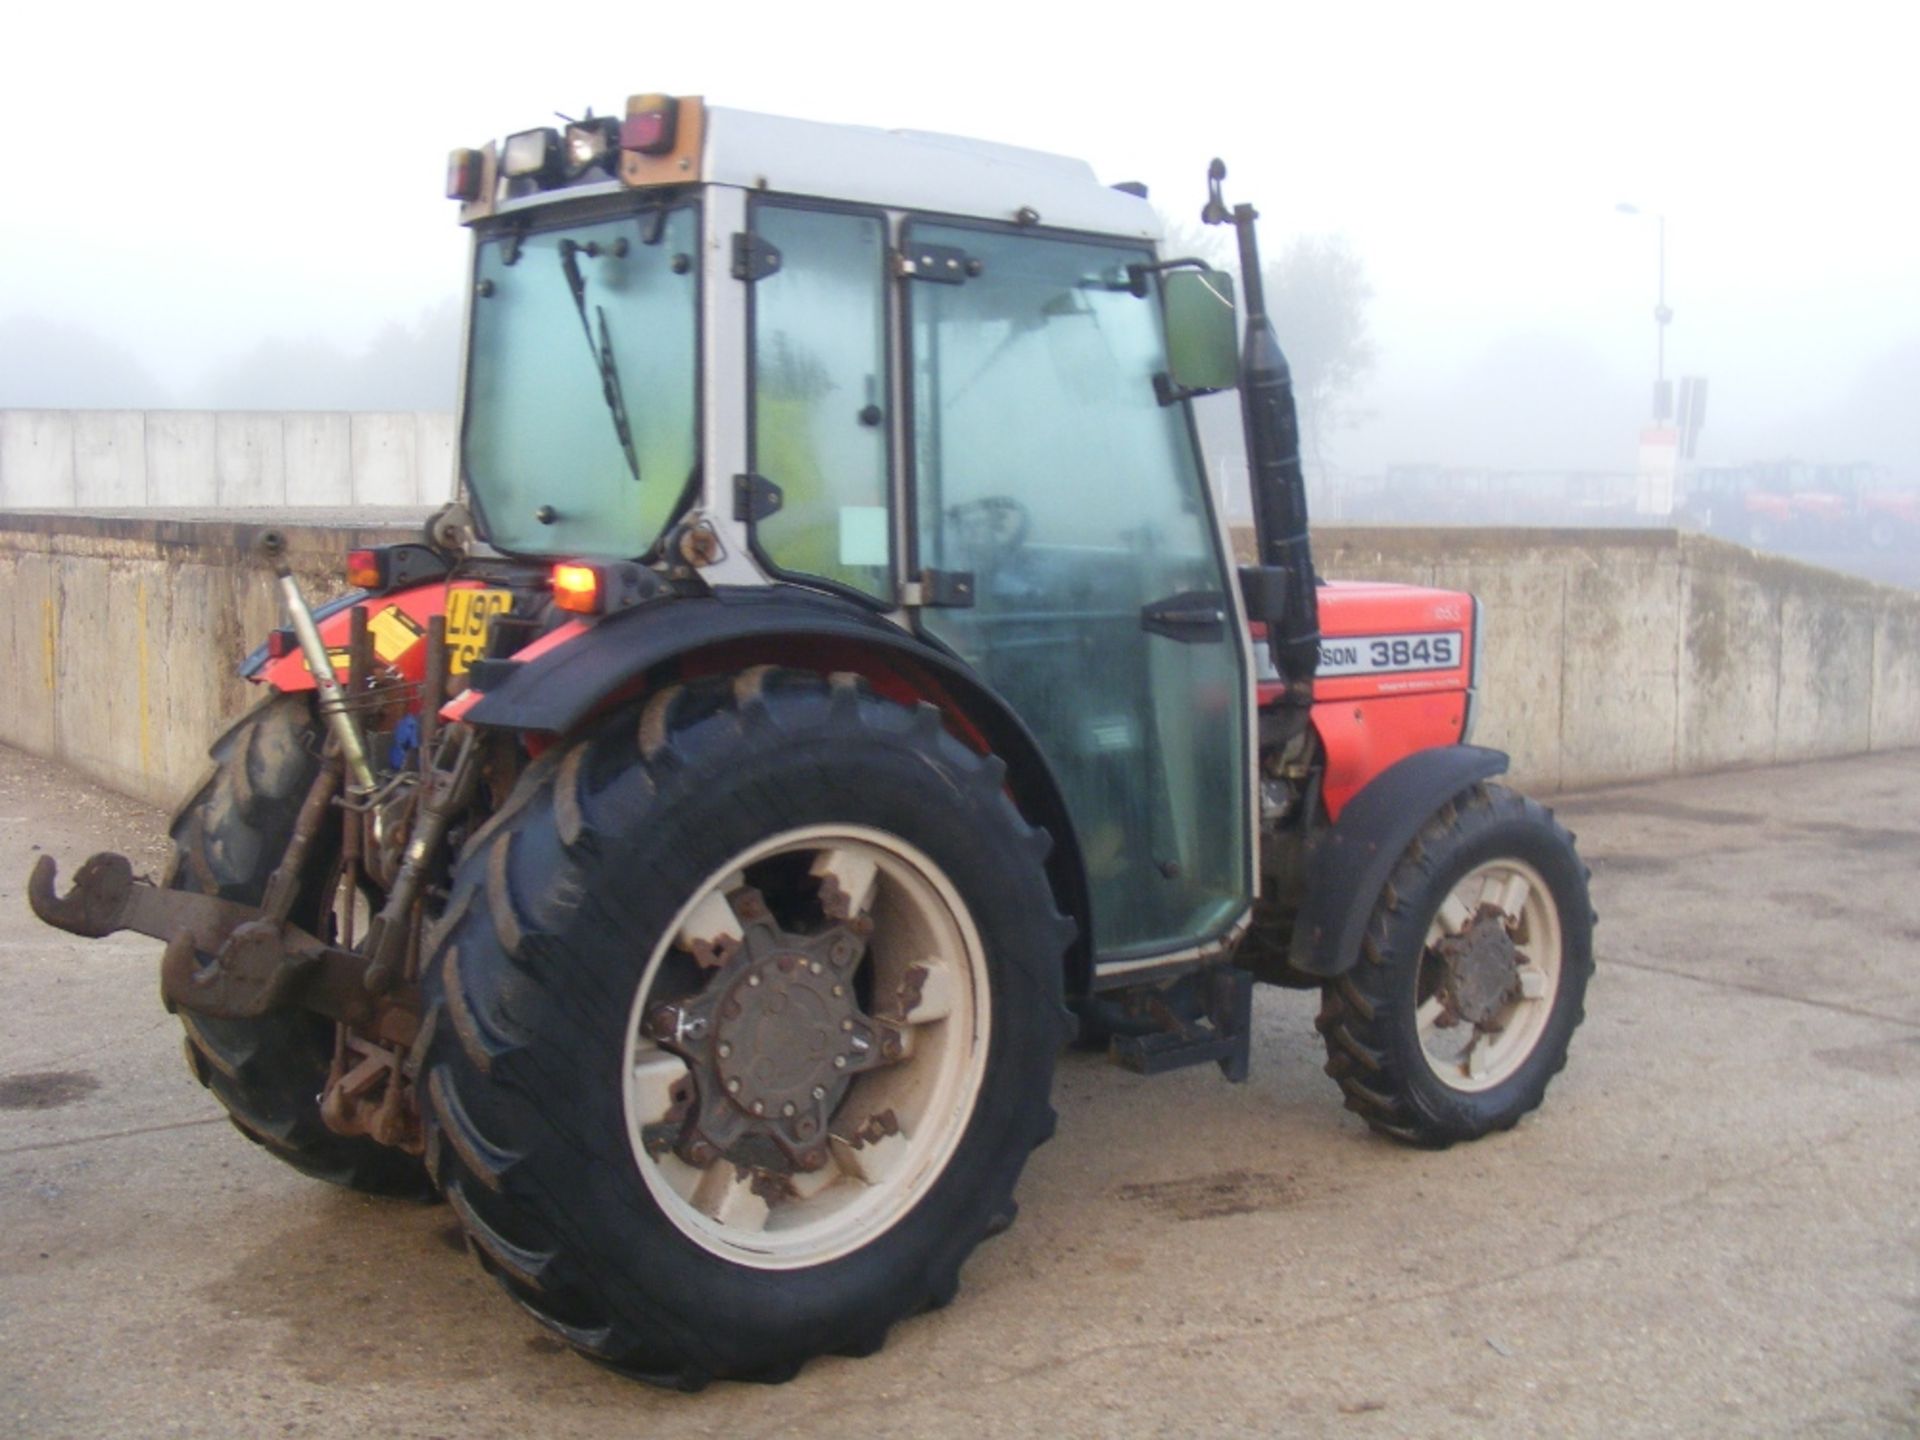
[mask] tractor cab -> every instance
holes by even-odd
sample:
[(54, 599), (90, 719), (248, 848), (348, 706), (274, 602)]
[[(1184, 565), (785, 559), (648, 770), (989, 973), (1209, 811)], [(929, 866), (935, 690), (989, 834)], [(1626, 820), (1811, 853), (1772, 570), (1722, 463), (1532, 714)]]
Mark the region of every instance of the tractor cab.
[[(662, 96), (639, 96), (624, 116), (514, 134), (502, 146), (454, 153), (448, 178), (474, 242), (459, 459), (478, 538), (540, 585), (553, 563), (638, 561), (678, 567), (689, 591), (777, 588), (877, 615), (964, 663), (1026, 724), (1065, 796), (1087, 872), (1097, 964), (1127, 967), (1223, 944), (1245, 920), (1253, 893), (1249, 644), (1224, 537), (1168, 342), (1168, 296), (1201, 277), (1159, 266), (1159, 217), (1141, 194), (1102, 185), (1084, 163), (983, 142), (783, 120)], [(1232, 383), (1231, 298), (1210, 290), (1218, 315), (1187, 319), (1177, 339)]]

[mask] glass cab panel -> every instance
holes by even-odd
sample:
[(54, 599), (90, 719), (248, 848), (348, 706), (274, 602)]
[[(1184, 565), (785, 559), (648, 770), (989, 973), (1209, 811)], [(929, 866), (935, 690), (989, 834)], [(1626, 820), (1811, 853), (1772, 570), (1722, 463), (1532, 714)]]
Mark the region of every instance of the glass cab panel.
[(696, 439), (698, 222), (692, 206), (557, 224), (534, 230), (502, 227), (481, 237), (477, 249), (462, 457), (465, 478), (491, 543), (512, 553), (633, 557), (649, 549), (684, 493), (697, 463)]
[(922, 627), (968, 660), (1028, 723), (1061, 780), (1085, 856), (1092, 890), (1096, 949), (1103, 962), (1173, 951), (1214, 937), (1250, 903), (1246, 680), (1226, 594), (1228, 578), (1184, 406), (1159, 404), (1153, 378), (1168, 367), (1160, 297), (1130, 294), (1126, 264), (1152, 261), (1146, 250), (1051, 236), (919, 223), (907, 229), (907, 251), (946, 246), (965, 255), (965, 282), (908, 284), (916, 566), (973, 574), (973, 606), (922, 610)]
[(751, 287), (753, 342), (753, 471), (779, 488), (779, 506), (754, 523), (755, 544), (772, 567), (782, 573), (832, 582), (877, 598), (891, 598), (891, 522), (886, 408), (885, 225), (880, 217), (761, 202), (753, 207), (754, 233), (779, 259)]

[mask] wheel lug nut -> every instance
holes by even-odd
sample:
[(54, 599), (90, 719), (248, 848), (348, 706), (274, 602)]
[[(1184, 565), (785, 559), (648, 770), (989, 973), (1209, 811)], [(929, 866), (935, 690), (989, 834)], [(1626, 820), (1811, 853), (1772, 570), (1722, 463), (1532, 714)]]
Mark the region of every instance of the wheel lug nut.
[(731, 1077), (726, 1082), (726, 1087), (729, 1092), (737, 1094), (741, 1087), (741, 1083), (738, 1077)]
[(763, 1115), (765, 1112), (765, 1105), (763, 1101), (756, 1100), (751, 1103), (751, 1111), (756, 1115)]
[(812, 974), (819, 975), (823, 973), (824, 968), (820, 962), (816, 961), (810, 964), (810, 970)]
[(854, 1028), (854, 1023), (851, 1018), (841, 1020), (841, 1029), (845, 1032), (851, 1032)]
[(825, 1098), (826, 1092), (825, 1087), (816, 1085), (811, 1091), (812, 1098), (817, 1101)]
[(756, 972), (748, 976), (748, 983), (750, 987), (757, 987), (762, 983), (760, 975)]
[(844, 1069), (847, 1064), (847, 1057), (843, 1055), (835, 1055), (833, 1062), (836, 1069)]
[(718, 1055), (722, 1058), (727, 1058), (731, 1056), (732, 1052), (732, 1047), (730, 1043), (725, 1042), (721, 1042), (718, 1048)]
[(843, 985), (835, 984), (832, 988), (832, 995), (837, 998), (844, 996), (845, 990)]
[(782, 1105), (782, 1115), (786, 1117), (792, 1117), (796, 1112), (796, 1107), (792, 1102), (788, 1102)]

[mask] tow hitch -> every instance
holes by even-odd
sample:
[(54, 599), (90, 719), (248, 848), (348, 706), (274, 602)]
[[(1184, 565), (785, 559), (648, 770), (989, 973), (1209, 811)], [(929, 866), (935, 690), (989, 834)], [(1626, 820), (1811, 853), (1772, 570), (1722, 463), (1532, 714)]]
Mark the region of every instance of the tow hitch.
[(134, 875), (127, 857), (103, 852), (83, 862), (67, 895), (56, 893), (56, 861), (43, 854), (29, 878), (28, 898), (34, 912), (43, 922), (91, 939), (128, 929), (167, 942), (161, 970), (162, 993), (169, 1005), (223, 1020), (254, 1018), (279, 1008), (297, 1005), (350, 1024), (365, 1024), (374, 1017), (374, 998), (366, 985), (367, 958), (333, 947), (293, 925), (271, 919), (257, 908), (189, 891), (164, 889)]

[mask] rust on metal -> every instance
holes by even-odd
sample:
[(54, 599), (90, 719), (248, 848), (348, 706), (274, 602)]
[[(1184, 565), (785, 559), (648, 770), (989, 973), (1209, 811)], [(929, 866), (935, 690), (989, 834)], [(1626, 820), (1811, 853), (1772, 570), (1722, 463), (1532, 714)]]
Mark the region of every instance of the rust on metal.
[(1434, 1023), (1441, 1029), (1468, 1022), (1482, 1035), (1500, 1032), (1499, 1015), (1521, 995), (1520, 967), (1527, 958), (1517, 950), (1508, 919), (1500, 906), (1484, 902), (1461, 930), (1431, 947), (1442, 964), (1438, 995), (1442, 1008)]
[(327, 816), (340, 783), (339, 766), (330, 761), (322, 764), (312, 783), (300, 809), (287, 849), (269, 879), (261, 905), (262, 913), (276, 921), (286, 919), (300, 890), (303, 870), (311, 846)]
[(439, 712), (445, 702), (449, 660), (446, 638), (446, 622), (444, 614), (435, 614), (428, 621), (425, 657), (425, 669), (420, 694), (419, 725), (419, 754), (423, 772), (430, 767), (439, 725)]
[(29, 902), (44, 922), (93, 939), (127, 929), (167, 942), (162, 968), (162, 993), (175, 1005), (215, 1018), (253, 1018), (279, 1007), (298, 1005), (349, 1023), (366, 1023), (375, 1013), (364, 988), (365, 958), (327, 944), (295, 926), (272, 921), (254, 907), (191, 891), (164, 889), (132, 876), (130, 863), (121, 855), (100, 853), (82, 865), (68, 894), (57, 894), (57, 867), (51, 856), (42, 856), (29, 880)]
[(330, 1129), (345, 1136), (365, 1135), (380, 1143), (418, 1155), (424, 1151), (424, 1135), (414, 1088), (404, 1069), (404, 1051), (380, 1044), (342, 1027), (339, 1032), (333, 1062), (320, 1099), (320, 1115)]

